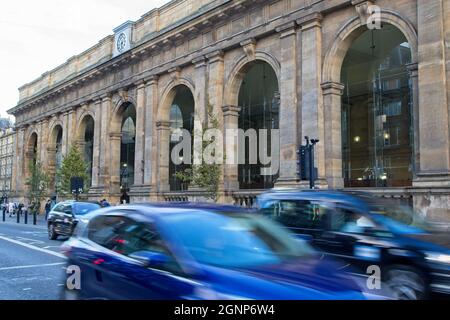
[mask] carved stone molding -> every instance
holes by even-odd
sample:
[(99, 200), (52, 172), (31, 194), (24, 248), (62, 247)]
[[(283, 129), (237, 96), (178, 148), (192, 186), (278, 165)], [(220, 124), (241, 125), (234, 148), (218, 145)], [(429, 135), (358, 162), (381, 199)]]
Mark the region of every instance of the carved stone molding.
[(374, 0), (352, 0), (352, 4), (355, 8), (362, 24), (365, 25), (368, 21), (370, 17), (370, 7), (374, 5)]
[(217, 62), (223, 61), (224, 53), (223, 51), (219, 50), (218, 50), (206, 55), (206, 57), (208, 60), (210, 64)]
[(253, 38), (251, 38), (240, 43), (249, 61), (254, 61), (256, 58), (256, 47), (257, 41)]

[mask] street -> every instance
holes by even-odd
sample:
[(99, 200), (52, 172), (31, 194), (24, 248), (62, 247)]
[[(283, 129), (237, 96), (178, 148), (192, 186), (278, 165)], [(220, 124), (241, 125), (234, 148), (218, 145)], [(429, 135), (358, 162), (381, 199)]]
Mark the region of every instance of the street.
[(48, 240), (46, 227), (41, 222), (39, 226), (17, 224), (11, 221), (7, 222), (0, 222), (0, 300), (52, 300), (59, 299), (61, 289), (65, 284), (65, 257), (59, 252), (59, 248), (65, 239), (54, 241)]

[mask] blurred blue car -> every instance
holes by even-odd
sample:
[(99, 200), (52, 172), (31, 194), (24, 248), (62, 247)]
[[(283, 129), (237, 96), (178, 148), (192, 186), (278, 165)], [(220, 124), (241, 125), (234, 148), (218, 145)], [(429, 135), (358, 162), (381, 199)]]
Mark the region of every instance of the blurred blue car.
[(107, 208), (95, 212), (88, 217), (89, 223), (80, 226), (70, 240), (64, 244), (64, 251), (68, 259), (68, 264), (79, 266), (81, 270), (81, 290), (64, 289), (65, 299), (160, 300), (200, 299), (213, 300), (326, 300), (338, 300), (367, 299), (365, 294), (353, 278), (339, 270), (342, 266), (317, 254), (305, 241), (295, 239), (293, 235), (277, 224), (260, 216), (248, 214), (234, 207), (222, 207), (203, 205), (180, 204), (176, 205), (137, 205)]

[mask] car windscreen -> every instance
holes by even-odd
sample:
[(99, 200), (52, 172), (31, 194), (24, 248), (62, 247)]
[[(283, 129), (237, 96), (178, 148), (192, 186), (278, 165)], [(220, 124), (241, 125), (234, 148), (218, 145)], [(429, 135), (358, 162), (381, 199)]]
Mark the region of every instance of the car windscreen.
[(171, 231), (195, 260), (203, 264), (229, 268), (253, 267), (265, 265), (275, 265), (291, 259), (297, 259), (314, 253), (313, 249), (305, 242), (296, 240), (292, 234), (276, 224), (263, 217), (239, 214), (191, 213), (168, 216), (165, 220)]
[(98, 204), (92, 203), (75, 203), (73, 206), (73, 211), (75, 215), (79, 216), (83, 216), (95, 210), (97, 210), (101, 208), (102, 207)]

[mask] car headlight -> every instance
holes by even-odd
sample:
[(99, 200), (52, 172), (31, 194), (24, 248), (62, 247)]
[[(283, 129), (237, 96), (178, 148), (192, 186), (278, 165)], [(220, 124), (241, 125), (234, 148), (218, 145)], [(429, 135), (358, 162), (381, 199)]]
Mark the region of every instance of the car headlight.
[(444, 254), (433, 252), (426, 252), (425, 255), (426, 260), (433, 262), (438, 263), (450, 264), (450, 254)]

